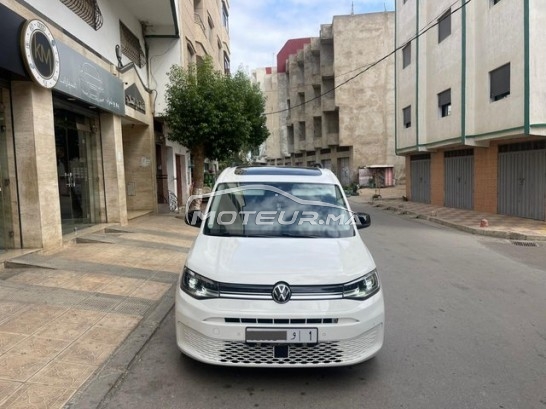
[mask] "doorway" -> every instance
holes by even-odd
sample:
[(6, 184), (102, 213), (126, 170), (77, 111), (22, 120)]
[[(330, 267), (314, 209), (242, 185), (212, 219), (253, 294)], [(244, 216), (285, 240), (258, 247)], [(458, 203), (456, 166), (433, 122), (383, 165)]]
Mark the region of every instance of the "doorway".
[(55, 108), (54, 112), (55, 122), (55, 137), (59, 194), (62, 228), (63, 234), (71, 233), (100, 222), (100, 195), (98, 171), (98, 161), (94, 158), (98, 137), (92, 132), (95, 128), (93, 119), (66, 109)]

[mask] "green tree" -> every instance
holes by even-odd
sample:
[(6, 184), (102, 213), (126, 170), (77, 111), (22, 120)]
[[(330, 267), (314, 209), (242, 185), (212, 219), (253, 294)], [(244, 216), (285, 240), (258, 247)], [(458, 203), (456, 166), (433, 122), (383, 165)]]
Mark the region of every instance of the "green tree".
[(200, 194), (204, 181), (204, 164), (205, 158), (212, 160), (224, 160), (242, 151), (254, 149), (264, 142), (270, 134), (265, 125), (265, 97), (256, 84), (252, 84), (246, 74), (240, 70), (234, 76), (230, 76), (214, 69), (212, 59), (208, 58), (198, 64), (191, 65), (186, 69), (176, 65), (171, 68), (166, 93), (167, 106), (164, 118), (169, 129), (168, 139), (179, 143), (189, 149), (193, 159), (194, 189), (193, 194)]

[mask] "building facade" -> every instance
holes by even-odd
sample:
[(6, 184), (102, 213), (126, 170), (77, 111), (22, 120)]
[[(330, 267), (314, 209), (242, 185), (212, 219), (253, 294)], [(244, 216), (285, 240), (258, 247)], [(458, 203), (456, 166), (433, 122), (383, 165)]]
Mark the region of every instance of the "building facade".
[[(167, 140), (168, 129), (163, 126), (162, 116), (165, 109), (165, 92), (168, 79), (166, 74), (174, 64), (187, 68), (191, 64), (199, 63), (206, 57), (211, 58), (216, 69), (229, 75), (230, 71), (230, 53), (229, 19), (230, 5), (228, 0), (184, 0), (179, 2), (181, 34), (180, 41), (175, 44), (169, 39), (156, 40), (161, 41), (163, 50), (174, 49), (178, 50), (178, 55), (166, 54), (162, 51), (155, 55), (149, 56), (153, 63), (163, 75), (159, 75), (157, 79), (156, 120), (156, 155), (157, 199), (159, 204), (174, 200), (180, 206), (184, 206), (191, 193), (192, 179), (192, 164), (190, 151), (180, 144)], [(212, 171), (216, 164), (206, 163), (207, 171)]]
[[(284, 140), (281, 136), (280, 119), (278, 111), (279, 107), (278, 98), (277, 67), (267, 67), (253, 70), (251, 80), (260, 87), (260, 89), (265, 97), (266, 126), (270, 133), (270, 136), (260, 148), (258, 154), (255, 158), (259, 163), (269, 158), (281, 158), (285, 156), (281, 152), (287, 152), (285, 147), (281, 147), (281, 141)], [(270, 159), (270, 163), (275, 161)]]
[(191, 180), (191, 160), (186, 148), (168, 142), (162, 120), (169, 69), (173, 65), (186, 65), (210, 54), (220, 70), (229, 70), (229, 5), (227, 0), (159, 1), (135, 0), (50, 0), (4, 0), (0, 6), (0, 189), (0, 249), (41, 248), (46, 250), (58, 248), (78, 230), (102, 223), (127, 224), (129, 218), (144, 212), (154, 212), (169, 193), (181, 200), (187, 195)]
[(380, 60), (392, 50), (394, 39), (394, 12), (379, 13), (334, 16), (332, 23), (321, 25), (319, 37), (289, 40), (278, 55), (276, 82), (278, 98), (277, 107), (268, 107), (278, 118), (278, 131), (270, 128), (271, 138), (280, 142), (267, 142), (268, 163), (299, 166), (312, 166), (316, 163), (333, 170), (345, 187), (355, 183), (366, 185), (372, 181), (372, 175), (380, 173), (383, 178), (380, 182), (383, 186), (394, 183), (394, 175), (399, 178), (403, 177), (403, 160), (394, 155), (394, 58), (387, 58), (368, 70), (368, 66)]
[(541, 3), (533, 0), (491, 0), (454, 3), (448, 0), (429, 2), (414, 0), (396, 0), (396, 153), (406, 157), (407, 193), (410, 200), (445, 206), (545, 220), (546, 198), (546, 116), (545, 104), (546, 84), (544, 77), (546, 52), (541, 45), (546, 14)]

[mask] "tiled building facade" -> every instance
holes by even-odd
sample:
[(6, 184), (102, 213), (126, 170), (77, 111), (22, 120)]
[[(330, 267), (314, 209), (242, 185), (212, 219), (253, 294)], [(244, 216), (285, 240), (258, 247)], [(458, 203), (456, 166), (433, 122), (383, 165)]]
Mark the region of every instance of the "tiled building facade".
[(407, 194), (411, 200), (431, 203), (436, 205), (518, 216), (541, 220), (546, 219), (546, 117), (543, 98), (546, 85), (543, 74), (546, 52), (541, 45), (545, 20), (542, 4), (537, 1), (492, 0), (453, 3), (447, 0), (428, 2), (416, 0), (397, 0), (396, 5), (396, 92), (396, 153), (406, 156)]

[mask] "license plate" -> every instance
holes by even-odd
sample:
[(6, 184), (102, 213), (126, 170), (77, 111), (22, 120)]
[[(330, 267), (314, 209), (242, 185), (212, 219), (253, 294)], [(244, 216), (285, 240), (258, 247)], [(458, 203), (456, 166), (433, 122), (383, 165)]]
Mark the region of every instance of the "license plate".
[(250, 327), (246, 328), (245, 339), (246, 343), (280, 343), (284, 344), (288, 343), (305, 344), (313, 344), (318, 342), (318, 328), (256, 328)]

